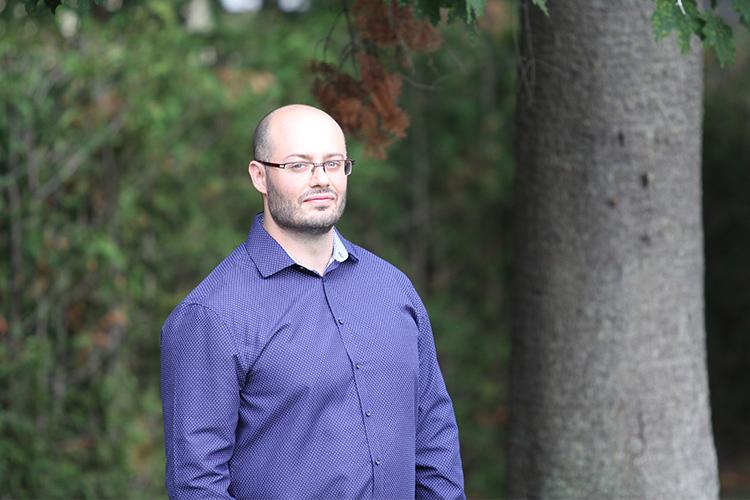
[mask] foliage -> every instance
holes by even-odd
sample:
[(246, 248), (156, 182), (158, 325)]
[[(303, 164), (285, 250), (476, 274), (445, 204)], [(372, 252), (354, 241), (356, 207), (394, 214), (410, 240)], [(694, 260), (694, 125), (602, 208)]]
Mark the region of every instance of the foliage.
[[(344, 0), (342, 8), (349, 34), (349, 43), (343, 48), (341, 58), (332, 62), (313, 60), (308, 67), (314, 76), (313, 93), (319, 103), (341, 123), (348, 134), (364, 139), (368, 154), (383, 158), (389, 145), (405, 136), (410, 117), (398, 104), (403, 85), (402, 71), (411, 71), (413, 55), (420, 52), (434, 52), (440, 45), (440, 35), (430, 24), (418, 17), (428, 18), (434, 26), (442, 19), (462, 18), (471, 26), (485, 9), (486, 0), (354, 0), (350, 3)], [(734, 61), (735, 45), (732, 29), (723, 18), (715, 13), (716, 0), (711, 0), (709, 10), (700, 11), (696, 0), (656, 0), (652, 21), (655, 36), (659, 39), (676, 32), (681, 51), (688, 52), (694, 34), (707, 46), (714, 50), (722, 66)], [(732, 0), (732, 6), (745, 26), (750, 28), (750, 0)], [(101, 13), (103, 0), (71, 1), (81, 13), (93, 6)], [(174, 17), (168, 3), (155, 2), (152, 7), (156, 13)], [(549, 15), (547, 0), (531, 0), (531, 4)], [(54, 13), (62, 0), (45, 0), (46, 6)], [(26, 10), (33, 13), (39, 0), (25, 0)]]
[[(138, 7), (102, 23), (93, 17), (81, 17), (78, 32), (66, 38), (48, 13), (40, 12), (20, 22), (1, 21), (0, 59), (3, 65), (0, 123), (3, 200), (0, 224), (3, 257), (0, 266), (3, 347), (0, 354), (3, 417), (0, 429), (0, 491), (13, 497), (110, 498), (126, 495), (152, 496), (161, 489), (161, 419), (158, 400), (158, 330), (167, 312), (209, 266), (243, 235), (257, 202), (242, 181), (249, 148), (249, 135), (260, 111), (281, 100), (304, 100), (304, 89), (276, 82), (282, 76), (288, 82), (304, 80), (303, 64), (310, 55), (306, 39), (288, 38), (276, 55), (254, 50), (243, 26), (229, 26), (222, 38), (208, 39), (186, 32), (176, 15), (171, 23), (149, 7)], [(267, 70), (283, 57), (299, 70), (275, 73)], [(283, 34), (259, 25), (253, 32), (277, 43)], [(323, 13), (316, 22), (326, 26), (331, 17)], [(57, 15), (76, 15), (61, 6)], [(231, 65), (224, 58), (233, 53)]]
[[(307, 61), (338, 62), (321, 49), (338, 13), (322, 8), (298, 16), (271, 9), (243, 15), (215, 14), (214, 28), (203, 34), (188, 31), (180, 10), (167, 1), (123, 6), (116, 14), (99, 9), (86, 16), (62, 4), (53, 18), (46, 9), (0, 11), (0, 103), (0, 353), (0, 496), (15, 498), (151, 498), (163, 495), (163, 456), (158, 364), (159, 328), (170, 309), (244, 237), (260, 201), (245, 178), (252, 130), (257, 120), (272, 107), (285, 102), (311, 102)], [(508, 262), (505, 231), (487, 232), (483, 221), (507, 215), (511, 174), (510, 139), (515, 59), (507, 9), (501, 7), (498, 24), (469, 36), (460, 26), (439, 27), (444, 45), (439, 53), (413, 55), (413, 69), (401, 76), (420, 85), (405, 84), (401, 103), (415, 124), (387, 161), (363, 158), (350, 181), (349, 205), (341, 228), (348, 236), (398, 265), (413, 278), (430, 310), (444, 373), (454, 399), (460, 426), (468, 492), (475, 497), (496, 497), (503, 487), (502, 458), (504, 363), (507, 353), (504, 278)], [(348, 31), (340, 24), (330, 33), (329, 46), (336, 49), (349, 43)], [(362, 145), (350, 142), (352, 157), (362, 157)], [(77, 29), (63, 28), (73, 15)]]
[[(655, 0), (655, 9), (651, 19), (655, 36), (659, 39), (663, 38), (672, 33), (676, 32), (680, 48), (685, 54), (689, 50), (691, 38), (695, 35), (703, 42), (705, 46), (713, 48), (722, 66), (730, 64), (734, 61), (735, 43), (732, 29), (722, 17), (716, 13), (717, 0), (711, 0), (708, 10), (701, 11), (698, 7), (697, 0)], [(740, 21), (746, 28), (750, 29), (750, 0), (732, 0), (732, 7), (739, 16)], [(543, 10), (545, 14), (549, 14), (546, 0), (531, 0), (532, 4)]]
[[(159, 398), (158, 331), (167, 313), (219, 260), (243, 239), (259, 200), (244, 178), (252, 130), (258, 118), (279, 103), (313, 101), (307, 64), (312, 60), (338, 67), (340, 60), (332, 55), (352, 41), (338, 9), (316, 8), (300, 16), (271, 9), (239, 16), (215, 13), (215, 27), (204, 34), (187, 31), (179, 3), (155, 1), (125, 6), (116, 13), (95, 6), (89, 16), (62, 4), (56, 11), (15, 9), (10, 2), (0, 14), (0, 191), (0, 486), (1, 498), (152, 498), (163, 496), (163, 455)], [(503, 492), (506, 361), (508, 357), (506, 277), (511, 260), (507, 232), (511, 196), (515, 45), (510, 33), (515, 16), (510, 2), (489, 0), (472, 33), (457, 24), (437, 24), (442, 49), (408, 54), (411, 66), (384, 63), (383, 68), (401, 78), (403, 91), (397, 102), (412, 121), (402, 140), (390, 146), (389, 159), (362, 158), (350, 180), (348, 209), (341, 226), (345, 234), (404, 269), (421, 291), (431, 315), (443, 371), (453, 398), (459, 422), (468, 496), (493, 499)], [(708, 250), (709, 332), (733, 332), (725, 336), (709, 335), (709, 342), (729, 352), (746, 352), (742, 326), (744, 254), (737, 238), (739, 223), (727, 224), (724, 209), (740, 222), (748, 220), (741, 197), (727, 197), (726, 188), (740, 189), (744, 109), (731, 102), (707, 103), (707, 156), (708, 203), (707, 235), (722, 234)], [(712, 388), (729, 409), (746, 412), (747, 398), (728, 391), (744, 363), (739, 357), (725, 363), (718, 349), (710, 362), (728, 370), (712, 372)], [(351, 156), (361, 158), (364, 145), (351, 141)], [(73, 18), (78, 24), (73, 33), (63, 28)], [(395, 56), (394, 45), (379, 48)], [(725, 95), (721, 88), (708, 98)]]
[[(730, 64), (734, 61), (735, 45), (732, 29), (722, 17), (715, 12), (717, 5), (716, 0), (712, 0), (709, 9), (704, 11), (699, 10), (695, 0), (655, 0), (655, 9), (652, 19), (654, 31), (657, 38), (662, 38), (673, 32), (677, 33), (680, 47), (685, 54), (690, 49), (690, 41), (693, 35), (697, 36), (707, 47), (713, 48), (722, 66)], [(731, 4), (745, 26), (749, 28), (748, 19), (750, 19), (750, 0), (733, 0)]]
[[(440, 46), (440, 34), (430, 23), (416, 18), (410, 7), (401, 5), (394, 0), (389, 3), (378, 0), (357, 0), (352, 9), (352, 18), (349, 31), (351, 38), (344, 51), (351, 59), (351, 65), (357, 74), (349, 74), (341, 63), (335, 64), (318, 61), (311, 63), (311, 70), (316, 76), (313, 87), (313, 94), (323, 106), (342, 126), (347, 134), (361, 137), (365, 140), (368, 154), (381, 158), (385, 157), (385, 148), (396, 139), (403, 138), (410, 119), (397, 102), (402, 90), (402, 78), (397, 69), (408, 70), (413, 69), (413, 54), (417, 52), (433, 52)], [(395, 62), (394, 69), (387, 69), (389, 59)]]
[(549, 15), (548, 8), (546, 4), (546, 0), (532, 0), (533, 5), (534, 5), (539, 8), (547, 15)]
[(740, 17), (740, 21), (746, 28), (750, 29), (750, 0), (732, 0), (732, 5), (734, 10), (738, 13)]

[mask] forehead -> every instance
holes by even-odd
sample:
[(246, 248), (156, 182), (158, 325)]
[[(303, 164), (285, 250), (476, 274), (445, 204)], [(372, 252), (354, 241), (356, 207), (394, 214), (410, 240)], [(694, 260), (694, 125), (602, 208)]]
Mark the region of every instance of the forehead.
[(292, 154), (323, 155), (338, 153), (345, 154), (346, 148), (344, 135), (337, 123), (329, 116), (317, 110), (293, 110), (280, 113), (272, 118), (269, 127), (269, 136), (273, 149), (273, 157), (281, 157)]

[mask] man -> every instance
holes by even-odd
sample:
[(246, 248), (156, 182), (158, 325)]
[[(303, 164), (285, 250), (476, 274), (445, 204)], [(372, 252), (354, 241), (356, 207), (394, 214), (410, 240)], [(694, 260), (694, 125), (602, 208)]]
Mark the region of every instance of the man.
[(334, 227), (345, 208), (347, 181), (353, 162), (347, 158), (345, 139), (340, 127), (328, 114), (310, 106), (292, 105), (275, 110), (261, 121), (254, 135), (254, 158), (248, 166), (253, 186), (263, 196), (263, 212), (256, 215), (247, 239), (222, 261), (171, 313), (161, 331), (161, 392), (164, 414), (167, 490), (171, 498), (305, 499), (364, 498), (463, 498), (463, 478), (454, 412), (438, 366), (428, 314), (408, 278), (388, 263), (342, 237)]

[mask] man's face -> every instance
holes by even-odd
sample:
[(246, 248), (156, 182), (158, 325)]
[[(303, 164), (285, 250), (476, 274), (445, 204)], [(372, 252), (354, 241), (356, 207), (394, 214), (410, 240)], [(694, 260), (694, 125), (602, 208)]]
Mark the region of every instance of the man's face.
[[(300, 173), (274, 167), (265, 167), (267, 204), (270, 215), (280, 228), (297, 233), (315, 235), (326, 233), (338, 222), (345, 208), (347, 180), (342, 169), (335, 173), (325, 173), (322, 167), (315, 168), (312, 172)], [(295, 110), (276, 117), (270, 129), (273, 157), (263, 160), (279, 163), (299, 161), (310, 161), (318, 163), (328, 160), (347, 158), (344, 136), (337, 124), (326, 115), (306, 110)]]
[(270, 172), (267, 176), (267, 200), (269, 213), (279, 227), (298, 233), (318, 235), (326, 233), (337, 223), (344, 211), (346, 199), (346, 179), (343, 172), (331, 175), (323, 173), (322, 168), (316, 168), (315, 173), (297, 174), (286, 171), (279, 171), (277, 176)]

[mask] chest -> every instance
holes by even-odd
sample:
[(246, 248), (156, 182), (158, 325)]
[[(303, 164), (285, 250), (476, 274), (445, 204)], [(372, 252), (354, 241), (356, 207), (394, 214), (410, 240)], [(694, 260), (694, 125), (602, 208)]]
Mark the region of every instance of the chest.
[(251, 366), (246, 389), (258, 396), (280, 394), (297, 394), (319, 398), (334, 398), (347, 391), (355, 377), (362, 376), (376, 384), (381, 380), (392, 383), (413, 385), (418, 374), (419, 360), (417, 347), (418, 329), (410, 310), (396, 291), (382, 290), (364, 283), (355, 288), (332, 280), (310, 278), (293, 287), (283, 296), (266, 297), (268, 303), (247, 333), (251, 336), (258, 349)]

